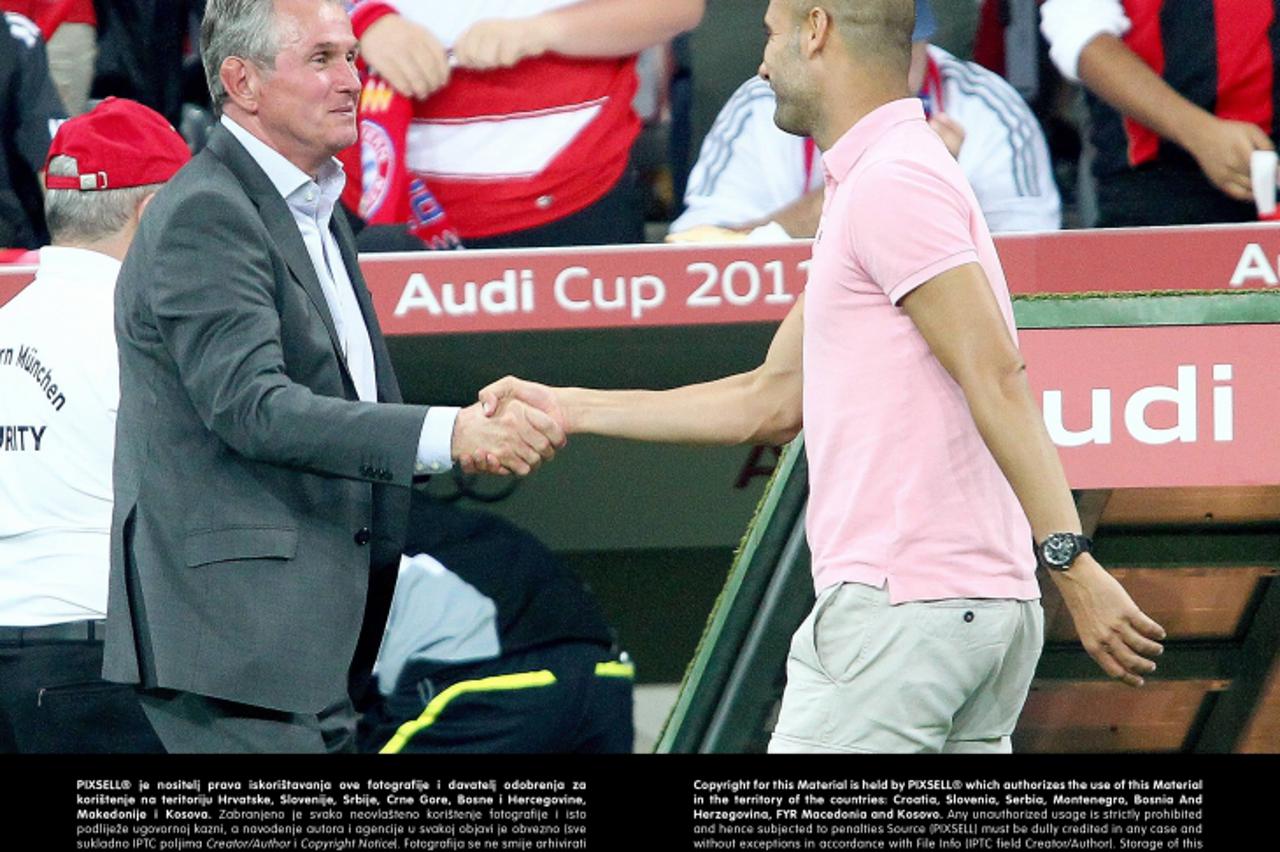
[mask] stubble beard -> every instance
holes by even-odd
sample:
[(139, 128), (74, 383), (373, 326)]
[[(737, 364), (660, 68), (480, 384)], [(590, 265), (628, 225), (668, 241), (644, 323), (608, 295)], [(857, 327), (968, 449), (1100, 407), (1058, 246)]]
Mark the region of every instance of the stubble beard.
[(787, 133), (798, 136), (806, 137), (811, 136), (814, 128), (813, 111), (810, 105), (802, 99), (794, 95), (785, 97), (775, 90), (776, 105), (775, 107), (774, 122), (777, 127)]

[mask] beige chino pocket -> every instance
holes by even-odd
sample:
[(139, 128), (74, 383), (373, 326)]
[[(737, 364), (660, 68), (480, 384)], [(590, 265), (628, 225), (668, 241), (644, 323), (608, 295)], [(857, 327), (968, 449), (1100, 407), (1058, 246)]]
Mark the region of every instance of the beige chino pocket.
[(860, 583), (841, 583), (833, 589), (827, 598), (815, 612), (810, 638), (816, 668), (832, 683), (846, 682), (855, 675), (869, 640), (888, 607), (886, 592)]

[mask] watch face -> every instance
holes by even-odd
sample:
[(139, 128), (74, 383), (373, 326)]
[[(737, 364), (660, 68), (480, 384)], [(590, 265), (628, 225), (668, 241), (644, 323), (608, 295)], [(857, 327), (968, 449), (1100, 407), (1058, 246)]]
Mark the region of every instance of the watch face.
[(1054, 534), (1047, 537), (1042, 546), (1043, 559), (1048, 565), (1061, 567), (1069, 564), (1078, 553), (1078, 546), (1073, 536), (1066, 534)]

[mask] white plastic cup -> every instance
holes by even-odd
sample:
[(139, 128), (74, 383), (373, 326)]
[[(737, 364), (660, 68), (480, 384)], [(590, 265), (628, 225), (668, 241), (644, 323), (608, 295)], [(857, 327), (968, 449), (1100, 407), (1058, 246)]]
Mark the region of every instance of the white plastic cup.
[(1251, 157), (1251, 180), (1253, 193), (1259, 219), (1270, 219), (1276, 217), (1277, 203), (1277, 171), (1280, 158), (1275, 151), (1263, 150), (1254, 150)]

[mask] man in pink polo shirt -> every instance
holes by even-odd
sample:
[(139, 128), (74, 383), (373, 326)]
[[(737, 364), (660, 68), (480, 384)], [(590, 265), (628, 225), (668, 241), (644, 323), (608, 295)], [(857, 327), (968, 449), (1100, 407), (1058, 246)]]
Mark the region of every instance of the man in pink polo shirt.
[[(1025, 378), (1006, 281), (979, 206), (958, 165), (906, 89), (914, 3), (905, 0), (772, 0), (764, 19), (768, 37), (760, 72), (777, 94), (776, 124), (784, 130), (813, 137), (823, 152), (826, 192), (807, 288), (781, 326), (761, 367), (717, 381), (658, 392), (549, 388), (509, 377), (480, 393), (487, 410), (495, 410), (510, 396), (544, 408), (570, 432), (589, 432), (645, 440), (703, 443), (786, 441), (805, 427), (811, 486), (806, 523), (818, 602), (793, 639), (781, 712), (770, 751), (885, 752), (1006, 751), (1044, 640), (1035, 569), (1038, 559), (1057, 581), (1086, 649), (1107, 673), (1134, 686), (1153, 670), (1164, 633), (1090, 555), (1063, 471)], [(492, 459), (475, 458), (476, 468), (495, 469)]]

